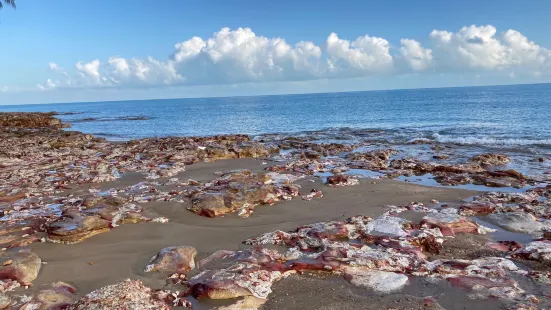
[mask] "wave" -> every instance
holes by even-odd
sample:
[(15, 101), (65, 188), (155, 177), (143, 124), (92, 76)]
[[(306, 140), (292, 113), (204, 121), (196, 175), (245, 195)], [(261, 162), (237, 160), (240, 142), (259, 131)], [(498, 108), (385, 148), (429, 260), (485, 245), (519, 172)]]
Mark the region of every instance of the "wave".
[(503, 139), (488, 137), (476, 137), (474, 136), (458, 137), (443, 135), (436, 133), (431, 136), (437, 141), (443, 143), (450, 143), (466, 145), (479, 145), (502, 146), (551, 146), (551, 139), (513, 139), (509, 138), (507, 139)]

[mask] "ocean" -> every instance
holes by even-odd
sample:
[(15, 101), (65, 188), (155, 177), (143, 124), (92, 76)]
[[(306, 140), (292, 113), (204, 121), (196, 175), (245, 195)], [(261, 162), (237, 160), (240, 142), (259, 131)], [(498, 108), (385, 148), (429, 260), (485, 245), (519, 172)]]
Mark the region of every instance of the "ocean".
[(342, 132), (360, 130), (378, 132), (377, 137), (391, 142), (402, 143), (416, 139), (425, 139), (448, 143), (522, 149), (528, 148), (534, 152), (547, 152), (551, 147), (551, 84), (425, 89), (266, 96), (129, 101), (0, 106), (0, 111), (53, 111), (78, 114), (58, 116), (73, 125), (69, 130), (76, 130), (104, 137), (110, 140), (125, 140), (148, 137), (183, 136), (199, 136), (232, 133), (240, 133), (256, 135), (267, 133), (296, 133), (321, 130)]

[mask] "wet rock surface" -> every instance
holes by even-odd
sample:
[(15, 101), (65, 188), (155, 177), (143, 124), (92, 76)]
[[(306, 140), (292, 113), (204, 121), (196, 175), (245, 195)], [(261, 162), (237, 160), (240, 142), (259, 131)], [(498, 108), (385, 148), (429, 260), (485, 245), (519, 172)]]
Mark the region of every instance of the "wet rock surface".
[(149, 265), (146, 265), (145, 272), (157, 272), (174, 274), (172, 273), (182, 273), (191, 270), (195, 268), (195, 257), (198, 251), (194, 248), (189, 246), (176, 246), (174, 247), (168, 247), (163, 249), (151, 259)]

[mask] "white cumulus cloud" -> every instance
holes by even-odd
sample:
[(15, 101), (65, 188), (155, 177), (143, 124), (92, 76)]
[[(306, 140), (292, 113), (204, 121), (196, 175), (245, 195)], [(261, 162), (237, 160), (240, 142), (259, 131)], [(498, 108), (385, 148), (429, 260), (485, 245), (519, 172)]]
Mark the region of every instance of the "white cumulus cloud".
[(173, 52), (167, 52), (167, 59), (159, 60), (151, 57), (135, 58), (111, 57), (105, 60), (78, 61), (72, 70), (66, 70), (54, 62), (49, 62), (49, 69), (61, 78), (52, 78), (37, 86), (41, 90), (68, 87), (132, 87), (172, 85), (232, 84), (254, 82), (289, 81), (360, 77), (365, 76), (429, 72), (442, 74), (451, 71), (471, 71), (476, 74), (491, 71), (501, 72), (505, 76), (514, 72), (515, 76), (526, 74), (534, 77), (551, 76), (551, 50), (538, 45), (516, 30), (507, 30), (500, 33), (492, 25), (480, 26), (473, 25), (464, 27), (455, 32), (434, 29), (426, 38), (404, 38), (394, 45), (384, 38), (365, 35), (352, 40), (341, 38), (335, 33), (330, 33), (325, 42), (318, 44), (306, 40), (292, 44), (279, 37), (270, 38), (258, 35), (249, 28), (223, 28), (208, 38), (194, 37), (175, 44)]
[(331, 72), (336, 73), (340, 73), (340, 76), (369, 74), (374, 73), (385, 73), (392, 69), (393, 62), (393, 58), (390, 53), (390, 45), (388, 41), (382, 38), (373, 37), (366, 35), (351, 42), (347, 40), (340, 39), (336, 33), (331, 33), (327, 39), (327, 49), (328, 65)]
[(400, 52), (402, 57), (413, 70), (418, 71), (422, 71), (428, 68), (433, 60), (432, 51), (431, 49), (423, 48), (420, 42), (410, 39), (401, 39), (401, 45)]

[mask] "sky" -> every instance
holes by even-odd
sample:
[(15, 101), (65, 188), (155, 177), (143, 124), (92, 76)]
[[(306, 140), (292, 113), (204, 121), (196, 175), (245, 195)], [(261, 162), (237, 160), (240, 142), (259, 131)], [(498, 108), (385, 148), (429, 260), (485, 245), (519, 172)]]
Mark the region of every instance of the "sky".
[(194, 97), (232, 96), (462, 86), (551, 82), (551, 0), (507, 1), (431, 1), (353, 1), (299, 0), (260, 1), (176, 0), (150, 1), (140, 0), (50, 1), (16, 0), (17, 10), (5, 6), (0, 13), (0, 104), (48, 103)]

